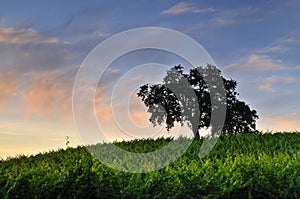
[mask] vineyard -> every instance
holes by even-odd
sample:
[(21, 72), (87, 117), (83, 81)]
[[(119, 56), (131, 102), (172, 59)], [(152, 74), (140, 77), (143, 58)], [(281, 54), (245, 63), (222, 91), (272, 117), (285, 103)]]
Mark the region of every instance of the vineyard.
[[(93, 157), (86, 147), (68, 148), (28, 157), (21, 155), (15, 158), (0, 161), (0, 198), (300, 198), (300, 133), (278, 133), (274, 134), (250, 134), (222, 135), (209, 155), (203, 158), (198, 157), (199, 148), (204, 139), (195, 140), (184, 155), (171, 164), (159, 170), (147, 173), (130, 173), (112, 169), (101, 163)], [(148, 139), (118, 142), (114, 144), (128, 151), (137, 152), (147, 152), (162, 148), (172, 140), (161, 138), (156, 140)], [(88, 147), (96, 152), (106, 144), (100, 144)]]

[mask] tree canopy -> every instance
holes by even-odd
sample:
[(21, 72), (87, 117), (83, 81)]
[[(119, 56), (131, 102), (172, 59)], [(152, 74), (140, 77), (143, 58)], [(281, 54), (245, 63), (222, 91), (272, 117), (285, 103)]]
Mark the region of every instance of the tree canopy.
[[(186, 121), (193, 132), (195, 137), (199, 137), (199, 129), (209, 127), (214, 128), (214, 124), (211, 121), (212, 110), (216, 110), (219, 109), (222, 104), (226, 107), (226, 115), (223, 127), (221, 131), (226, 134), (245, 133), (257, 132), (256, 127), (256, 121), (258, 118), (257, 112), (249, 107), (250, 106), (236, 97), (240, 94), (236, 91), (237, 83), (235, 80), (225, 78), (221, 75), (221, 71), (215, 66), (209, 64), (205, 67), (202, 66), (191, 68), (188, 73), (184, 73), (184, 69), (181, 65), (175, 66), (169, 69), (161, 84), (146, 84), (142, 86), (137, 94), (142, 100), (148, 109), (148, 111), (151, 115), (149, 120), (154, 126), (166, 123), (167, 130), (170, 130), (176, 122), (183, 124)], [(224, 97), (218, 92), (214, 88), (220, 87), (220, 83), (216, 79), (218, 76), (223, 82), (222, 88), (225, 90)], [(217, 99), (220, 105), (220, 106), (217, 106), (212, 103), (212, 98)], [(177, 92), (173, 92), (176, 87)], [(187, 91), (192, 90), (192, 94)]]

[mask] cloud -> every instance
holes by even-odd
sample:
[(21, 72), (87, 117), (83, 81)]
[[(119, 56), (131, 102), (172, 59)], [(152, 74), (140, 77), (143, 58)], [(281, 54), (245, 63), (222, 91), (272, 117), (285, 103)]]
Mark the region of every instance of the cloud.
[(283, 132), (284, 131), (296, 131), (294, 130), (300, 131), (300, 114), (299, 112), (295, 112), (293, 113), (285, 114), (281, 115), (277, 114), (266, 115), (262, 117), (262, 118), (258, 120), (258, 129), (265, 131)]
[(294, 83), (299, 81), (299, 79), (294, 77), (289, 76), (283, 77), (276, 76), (272, 76), (267, 78), (266, 78), (260, 81), (259, 90), (265, 92), (276, 92), (276, 89), (273, 87), (277, 84), (287, 84)]
[(280, 52), (285, 52), (289, 50), (290, 50), (290, 48), (283, 46), (279, 46), (279, 45), (277, 46), (267, 47), (259, 49), (254, 50), (255, 53), (265, 53)]
[(279, 62), (281, 61), (276, 61), (272, 59), (268, 56), (264, 55), (252, 54), (247, 59), (243, 59), (238, 62), (239, 63), (235, 63), (225, 66), (224, 69), (230, 71), (243, 72), (262, 71), (271, 71), (284, 69), (284, 66)]
[(71, 46), (55, 38), (49, 37), (44, 36), (32, 29), (28, 29), (16, 30), (13, 28), (0, 28), (0, 72), (5, 73), (12, 70), (16, 71), (20, 74), (24, 74), (32, 72), (56, 70), (57, 68), (73, 66), (76, 61), (80, 60), (80, 56), (74, 50)]
[(300, 31), (295, 31), (293, 32), (292, 32), (289, 34), (281, 38), (277, 41), (277, 43), (286, 45), (291, 44), (299, 44), (300, 42)]
[(95, 113), (98, 119), (102, 122), (106, 123), (112, 121), (113, 118), (112, 109), (110, 102), (111, 96), (107, 94), (107, 88), (105, 87), (98, 87), (96, 91), (95, 98)]
[(16, 136), (20, 136), (25, 134), (17, 132), (11, 131), (3, 131), (1, 128), (0, 135), (5, 135)]
[(53, 37), (48, 37), (40, 34), (36, 31), (33, 29), (25, 29), (17, 30), (13, 28), (9, 27), (10, 28), (0, 28), (0, 43), (13, 44), (34, 44), (32, 43), (39, 44), (54, 44), (63, 43), (63, 41)]
[(232, 9), (228, 9), (220, 10), (215, 16), (215, 17), (210, 20), (209, 23), (210, 24), (217, 26), (226, 26), (241, 23), (257, 22), (261, 20), (261, 13), (259, 9), (251, 7), (247, 7), (245, 8)]
[(12, 97), (16, 96), (17, 93), (18, 81), (17, 79), (19, 78), (20, 74), (15, 71), (8, 71), (0, 73), (0, 105), (1, 105)]
[[(120, 70), (112, 68), (109, 68), (105, 70), (105, 71), (102, 75), (95, 92), (95, 98), (93, 99), (83, 99), (89, 102), (88, 104), (94, 103), (95, 109), (93, 109), (98, 120), (102, 123), (108, 123), (114, 120), (113, 119), (113, 118), (111, 102), (111, 92), (117, 77), (120, 75)], [(84, 87), (84, 91), (90, 92), (94, 92), (94, 89), (92, 85), (88, 81), (83, 85)], [(87, 104), (79, 104), (80, 108), (79, 108), (83, 113), (87, 111), (88, 111), (92, 110), (85, 105)]]
[(214, 9), (210, 7), (211, 8), (206, 8), (200, 9), (196, 7), (193, 6), (193, 4), (185, 2), (180, 2), (171, 7), (170, 8), (163, 11), (163, 14), (170, 15), (178, 15), (188, 13), (193, 13), (195, 14), (200, 13), (204, 13), (215, 12), (215, 10)]
[[(109, 30), (111, 29), (109, 21), (111, 21), (114, 17), (116, 8), (106, 3), (98, 3), (91, 5), (84, 5), (74, 9), (70, 12), (65, 14), (67, 15), (61, 19), (61, 24), (58, 25), (47, 30), (48, 35), (59, 35), (64, 38), (68, 38), (67, 39), (69, 43), (77, 45), (80, 50), (86, 49), (88, 53), (93, 46), (97, 43), (111, 35)], [(101, 27), (101, 30), (98, 28)]]
[(103, 38), (104, 38), (108, 37), (112, 34), (101, 31), (96, 31), (95, 35), (98, 37)]
[(54, 118), (61, 119), (72, 118), (71, 96), (72, 98), (72, 78), (69, 77), (69, 74), (64, 73), (60, 71), (49, 71), (47, 72), (43, 72), (38, 74), (34, 74), (33, 79), (29, 82), (29, 86), (26, 90), (22, 90), (20, 93), (22, 99), (25, 104), (26, 108), (26, 115), (30, 118), (36, 115), (54, 119)]
[(59, 68), (64, 68), (78, 64), (82, 56), (77, 52), (70, 46), (65, 44), (57, 44), (53, 45), (45, 44), (29, 44), (17, 45), (4, 43), (0, 43), (0, 71), (11, 70), (16, 70), (23, 73), (51, 70), (55, 70)]
[(147, 114), (147, 108), (143, 103), (140, 98), (137, 97), (136, 93), (134, 93), (131, 97), (129, 103), (129, 113), (131, 118), (134, 123), (142, 127), (145, 127), (151, 124), (149, 120), (150, 116), (148, 112)]
[(101, 87), (106, 86), (106, 85), (116, 83), (117, 78), (120, 77), (121, 73), (122, 72), (118, 69), (114, 68), (109, 67), (111, 68), (107, 68), (101, 76), (100, 80), (98, 84), (99, 85), (101, 85)]
[[(22, 107), (18, 114), (24, 113), (22, 108), (24, 108), (26, 119), (38, 118), (67, 121), (73, 120), (72, 107), (72, 97), (73, 85), (77, 70), (78, 69), (74, 67), (67, 70), (55, 70), (31, 72), (24, 74), (11, 71), (3, 73), (0, 73), (0, 105), (6, 102), (10, 102), (11, 97), (15, 97), (20, 105), (21, 102)], [(107, 78), (102, 81), (101, 87), (97, 88), (95, 103), (97, 115), (102, 119), (106, 121), (112, 119), (111, 114), (110, 107), (108, 104), (108, 100), (110, 96), (107, 92), (107, 86), (111, 83), (112, 79), (120, 74), (120, 71), (116, 69), (108, 69), (105, 74)], [(80, 104), (80, 109), (84, 114), (87, 109), (86, 104)], [(17, 109), (10, 104), (9, 104), (10, 110)], [(87, 84), (85, 89), (93, 89)], [(94, 99), (85, 99), (93, 102)]]
[(280, 52), (284, 52), (294, 50), (298, 50), (298, 45), (300, 42), (300, 31), (295, 31), (293, 32), (288, 34), (278, 39), (271, 43), (271, 45), (263, 48), (257, 49), (256, 49), (252, 52), (257, 53), (267, 53)]
[(217, 17), (212, 20), (210, 21), (213, 23), (210, 23), (218, 26), (226, 26), (238, 23), (238, 19), (236, 18), (229, 18)]

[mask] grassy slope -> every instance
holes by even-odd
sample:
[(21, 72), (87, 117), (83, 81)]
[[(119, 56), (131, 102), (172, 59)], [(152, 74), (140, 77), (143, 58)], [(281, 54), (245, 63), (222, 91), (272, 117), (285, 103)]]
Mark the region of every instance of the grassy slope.
[[(200, 159), (197, 154), (202, 141), (194, 141), (186, 153), (169, 166), (154, 172), (137, 174), (128, 173), (112, 169), (104, 165), (90, 155), (86, 148), (82, 147), (60, 150), (28, 157), (23, 156), (0, 162), (0, 198), (85, 198), (89, 197), (96, 198), (199, 198), (203, 197), (214, 198), (300, 198), (300, 133), (284, 133), (280, 134), (221, 136), (215, 147), (207, 157)], [(152, 151), (165, 145), (170, 141), (165, 139), (153, 140), (148, 140), (114, 143), (120, 147), (129, 151), (138, 152)], [(100, 148), (104, 146), (98, 144), (94, 149)]]

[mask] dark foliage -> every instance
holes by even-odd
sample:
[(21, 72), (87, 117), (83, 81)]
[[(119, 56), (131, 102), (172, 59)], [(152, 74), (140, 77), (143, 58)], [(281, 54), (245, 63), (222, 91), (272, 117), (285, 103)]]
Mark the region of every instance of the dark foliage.
[[(157, 84), (151, 85), (147, 84), (142, 86), (137, 94), (142, 100), (147, 107), (148, 111), (151, 115), (150, 120), (154, 126), (159, 125), (165, 122), (168, 130), (172, 128), (177, 121), (182, 124), (186, 121), (196, 137), (200, 136), (197, 129), (210, 127), (214, 128), (214, 124), (210, 124), (211, 120), (212, 109), (216, 110), (222, 106), (226, 106), (227, 110), (224, 126), (221, 132), (228, 134), (257, 132), (255, 124), (258, 117), (257, 112), (253, 110), (244, 102), (237, 99), (238, 94), (236, 90), (237, 82), (231, 79), (226, 79), (220, 75), (221, 71), (214, 66), (210, 65), (206, 67), (200, 67), (192, 68), (189, 72), (189, 74), (184, 73), (181, 64), (168, 70), (162, 84)], [(213, 98), (217, 101), (219, 105), (212, 107), (211, 98)], [(221, 88), (225, 89), (225, 94), (223, 95), (219, 92), (217, 88)], [(175, 88), (181, 92), (179, 93), (174, 93), (171, 88)], [(195, 94), (191, 95), (187, 91), (192, 89)], [(217, 79), (221, 79), (222, 82), (218, 82)]]

